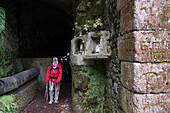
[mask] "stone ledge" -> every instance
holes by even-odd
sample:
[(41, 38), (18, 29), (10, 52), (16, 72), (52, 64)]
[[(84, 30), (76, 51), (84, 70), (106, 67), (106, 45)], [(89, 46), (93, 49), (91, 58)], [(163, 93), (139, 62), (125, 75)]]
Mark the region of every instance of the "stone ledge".
[(38, 89), (38, 80), (33, 80), (35, 81), (30, 81), (30, 82), (27, 87), (26, 85), (26, 88), (23, 88), (25, 89), (17, 93), (16, 99), (19, 105), (18, 111), (20, 111), (24, 109), (27, 104), (31, 101), (32, 101), (32, 100), (34, 97)]
[(118, 40), (118, 55), (120, 60), (126, 61), (130, 61), (147, 62), (161, 62), (170, 61), (170, 51), (169, 47), (170, 43), (170, 36), (169, 38), (170, 31), (135, 31), (127, 34), (122, 37), (119, 37)]
[(133, 93), (122, 87), (119, 88), (119, 93), (118, 98), (119, 96), (119, 102), (121, 106), (125, 113), (169, 113), (170, 111), (170, 93), (156, 94), (137, 94)]
[(84, 60), (83, 57), (85, 55), (79, 54), (73, 54), (70, 56), (72, 64), (75, 65), (81, 66), (86, 65), (94, 65), (94, 61)]
[(12, 92), (8, 93), (11, 94), (15, 94), (16, 102), (18, 105), (17, 110), (16, 108), (16, 112), (18, 112), (18, 113), (24, 109), (28, 103), (30, 103), (34, 97), (38, 89), (38, 81), (39, 80), (36, 79), (32, 80), (25, 84), (20, 87)]
[(102, 54), (104, 55), (98, 54), (88, 54), (90, 55), (85, 55), (84, 54), (83, 59), (94, 60), (104, 60), (109, 59), (110, 55), (111, 54)]
[(121, 80), (123, 85), (128, 89), (135, 92), (142, 93), (157, 93), (166, 92), (170, 92), (170, 70), (169, 72), (170, 68), (169, 65), (170, 63), (155, 63), (157, 64), (149, 63), (145, 63), (139, 64), (141, 63), (136, 63), (122, 62), (121, 65)]
[[(152, 29), (161, 30), (170, 30), (170, 15), (168, 14), (170, 6), (169, 8), (169, 5), (168, 0), (135, 0), (129, 3), (128, 2), (130, 1), (124, 0), (122, 1), (127, 1), (128, 4), (124, 7), (123, 8), (121, 11), (121, 27), (120, 29), (122, 34), (126, 33), (133, 30), (154, 30)], [(123, 6), (124, 3), (121, 2)]]

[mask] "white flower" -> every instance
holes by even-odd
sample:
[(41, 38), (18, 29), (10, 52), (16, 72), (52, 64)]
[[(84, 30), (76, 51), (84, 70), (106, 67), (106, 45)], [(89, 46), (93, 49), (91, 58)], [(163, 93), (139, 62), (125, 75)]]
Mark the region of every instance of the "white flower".
[(89, 29), (85, 28), (83, 29), (86, 31)]
[(78, 25), (78, 22), (75, 22), (75, 25)]
[(100, 26), (103, 26), (103, 23), (100, 23)]
[(99, 21), (98, 23), (97, 21), (97, 25), (100, 25)]
[(97, 26), (94, 22), (93, 27), (96, 28), (97, 28)]

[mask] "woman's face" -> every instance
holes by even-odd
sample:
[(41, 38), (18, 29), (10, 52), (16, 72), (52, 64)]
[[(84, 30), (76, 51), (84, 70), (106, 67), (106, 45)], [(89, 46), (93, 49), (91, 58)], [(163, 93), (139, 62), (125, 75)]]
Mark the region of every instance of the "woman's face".
[(56, 59), (55, 61), (53, 61), (54, 64), (58, 64), (57, 63)]

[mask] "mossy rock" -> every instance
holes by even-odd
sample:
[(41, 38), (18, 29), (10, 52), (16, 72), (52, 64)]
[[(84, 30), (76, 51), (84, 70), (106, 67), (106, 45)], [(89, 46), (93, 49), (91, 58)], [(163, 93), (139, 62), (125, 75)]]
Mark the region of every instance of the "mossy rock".
[(79, 113), (84, 112), (83, 107), (83, 102), (82, 104), (83, 100), (76, 92), (73, 96), (72, 94), (72, 107), (73, 113)]
[(87, 90), (89, 78), (85, 76), (82, 76), (81, 73), (77, 73), (77, 74), (73, 76), (76, 78), (73, 78), (75, 88), (81, 90), (82, 91), (86, 91)]
[(1, 60), (0, 65), (0, 70), (1, 70), (0, 74), (0, 78), (3, 77), (4, 77), (15, 74), (15, 57), (9, 50), (4, 48), (5, 47), (0, 47), (0, 62)]
[(23, 85), (14, 91), (9, 93), (6, 95), (0, 96), (0, 113), (19, 113), (25, 108), (27, 104), (31, 102), (31, 101), (34, 97), (37, 91), (38, 87), (38, 81), (36, 80), (32, 80), (27, 83)]
[(23, 71), (23, 65), (20, 59), (16, 59), (15, 63), (16, 61), (15, 65), (16, 63), (16, 71), (17, 73)]

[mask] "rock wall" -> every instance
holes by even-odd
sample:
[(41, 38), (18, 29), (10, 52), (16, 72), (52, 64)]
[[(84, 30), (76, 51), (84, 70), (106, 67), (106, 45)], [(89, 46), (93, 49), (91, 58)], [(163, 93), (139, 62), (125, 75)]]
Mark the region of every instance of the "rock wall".
[(2, 0), (0, 3), (1, 3), (1, 8), (2, 6), (5, 11), (5, 32), (4, 36), (1, 36), (0, 39), (1, 42), (0, 47), (0, 60), (1, 58), (0, 67), (0, 77), (3, 77), (7, 76), (12, 75), (23, 70), (22, 64), (20, 60), (20, 59), (17, 58), (18, 50), (18, 40), (19, 42), (18, 33), (18, 22), (16, 12), (17, 12), (17, 8), (15, 2), (16, 1), (6, 1)]
[(4, 46), (10, 50), (11, 52), (16, 53), (17, 53), (19, 44), (18, 45), (19, 40), (18, 33), (18, 27), (17, 8), (16, 1), (5, 1), (3, 2), (2, 0), (4, 11), (5, 9), (6, 16), (5, 29), (5, 33)]
[[(72, 104), (73, 112), (79, 113), (80, 112), (102, 112), (100, 111), (107, 112), (122, 112), (122, 108), (121, 110), (118, 99), (118, 87), (120, 83), (120, 64), (118, 59), (117, 38), (120, 34), (119, 30), (120, 26), (120, 22), (119, 15), (116, 8), (116, 1), (114, 0), (87, 0), (79, 1), (75, 0), (77, 1), (73, 1), (73, 5), (75, 22), (77, 22), (80, 27), (82, 28), (85, 23), (86, 20), (93, 20), (96, 18), (101, 17), (102, 21), (103, 25), (104, 23), (103, 29), (109, 31), (110, 33), (107, 45), (104, 45), (111, 47), (111, 57), (108, 58), (110, 59), (104, 60), (100, 60), (96, 61), (90, 60), (89, 67), (87, 63), (86, 66), (76, 66), (72, 64), (72, 81), (73, 79), (72, 88)], [(95, 85), (91, 81), (95, 80), (96, 84), (100, 84), (100, 79), (99, 82), (95, 76), (97, 76), (101, 79), (102, 77), (103, 81), (102, 84), (103, 82), (104, 89), (96, 91), (94, 91), (93, 90), (93, 89), (97, 89)], [(100, 98), (95, 101), (96, 99), (89, 100), (89, 95), (86, 94), (88, 90), (93, 91), (90, 93), (100, 97), (101, 95), (102, 94), (103, 99), (104, 100), (100, 101)], [(80, 32), (80, 29), (76, 29), (75, 32), (75, 36), (79, 36)], [(95, 92), (104, 92), (98, 94)], [(82, 71), (84, 70), (84, 67), (86, 71)], [(95, 74), (90, 74), (90, 73), (94, 73)], [(74, 60), (76, 59), (72, 59), (70, 60)], [(94, 70), (92, 69), (96, 67)], [(82, 73), (84, 73), (85, 77)], [(100, 74), (97, 73), (101, 73), (101, 77)], [(92, 72), (95, 71), (96, 73)], [(94, 75), (94, 78), (90, 78), (93, 77)]]
[(169, 34), (170, 28), (168, 10), (169, 12), (169, 4), (167, 0), (140, 0), (142, 1), (136, 0), (118, 0), (117, 7), (118, 12), (120, 12), (120, 20), (121, 18), (120, 27), (121, 35), (118, 39), (118, 47), (119, 59), (121, 62), (121, 78), (122, 86), (118, 90), (119, 102), (121, 106), (123, 111), (127, 113), (133, 113), (131, 112), (138, 113), (157, 113), (162, 112), (166, 113), (170, 112), (170, 100), (168, 99), (170, 96), (169, 92), (170, 87), (169, 82), (170, 84), (169, 61), (170, 61), (169, 54), (169, 41), (170, 39)]
[(121, 34), (120, 33), (120, 14), (117, 9), (117, 4), (118, 4), (117, 0), (106, 0), (107, 4), (107, 8), (108, 12), (107, 17), (109, 17), (109, 25), (111, 36), (111, 51), (112, 49), (111, 57), (108, 64), (107, 75), (107, 81), (105, 90), (107, 102), (107, 107), (108, 105), (109, 111), (111, 113), (122, 113), (124, 112), (119, 101), (121, 98), (119, 96), (119, 89), (122, 85), (121, 84), (120, 61), (118, 58), (118, 48), (117, 41), (118, 43), (118, 38)]
[[(81, 1), (73, 1), (74, 14), (75, 22), (78, 22), (81, 27), (83, 26), (86, 19), (88, 18), (93, 19), (96, 15), (102, 17), (104, 25), (104, 29), (110, 31), (111, 35), (110, 45), (112, 51), (110, 59), (105, 62), (105, 69), (106, 73), (104, 78), (106, 79), (104, 96), (105, 100), (104, 107), (107, 112), (111, 112), (115, 113), (120, 112), (128, 113), (137, 112), (144, 113), (151, 112), (162, 112), (169, 113), (169, 107), (170, 102), (169, 98), (169, 78), (169, 43), (170, 37), (169, 39), (170, 22), (168, 13), (169, 9), (168, 0), (97, 0), (93, 1), (89, 0), (85, 0)], [(84, 90), (77, 91), (77, 87), (86, 89), (88, 87), (83, 83), (89, 81), (85, 78), (79, 79), (81, 76), (82, 66), (77, 67), (73, 65), (72, 67), (73, 83), (73, 111), (78, 112), (82, 112), (84, 107), (83, 101), (87, 99), (82, 97), (82, 93)], [(79, 36), (80, 30), (75, 30), (75, 36)], [(97, 3), (102, 3), (102, 6), (95, 7)], [(75, 82), (78, 77), (78, 82), (80, 85), (75, 84)]]
[(40, 75), (38, 76), (38, 80), (39, 88), (40, 90), (45, 89), (45, 79), (47, 70), (49, 66), (52, 62), (52, 58), (23, 58), (21, 59), (23, 63), (23, 66), (24, 70), (30, 69), (31, 68), (38, 67), (40, 70)]
[(72, 80), (73, 78), (72, 87), (72, 108), (73, 112), (77, 113), (84, 112), (100, 112), (102, 111), (107, 112), (107, 109), (105, 97), (105, 92), (104, 90), (106, 82), (106, 78), (105, 77), (106, 73), (104, 65), (104, 63), (97, 66), (73, 66), (73, 64), (71, 68), (72, 70)]

